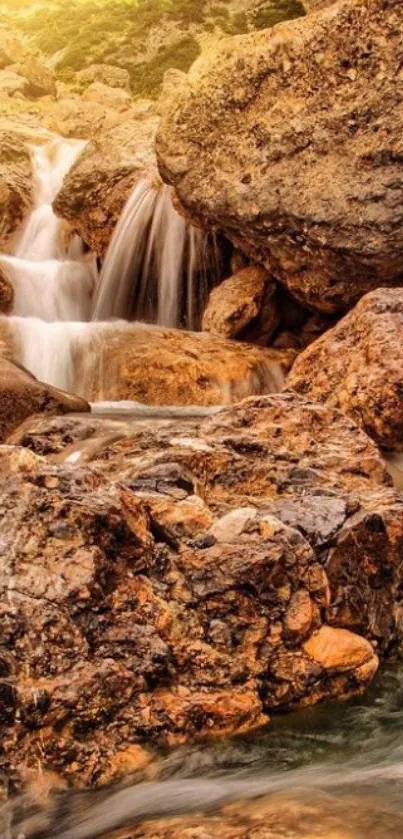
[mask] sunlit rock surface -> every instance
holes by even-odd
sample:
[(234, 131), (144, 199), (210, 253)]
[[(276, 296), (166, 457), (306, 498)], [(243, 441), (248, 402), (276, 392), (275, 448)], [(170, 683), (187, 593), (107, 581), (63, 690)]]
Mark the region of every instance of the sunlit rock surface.
[(304, 351), (298, 358), (286, 386), (313, 399), (324, 401), (348, 414), (379, 444), (388, 449), (403, 449), (403, 356), (402, 347), (403, 325), (403, 291), (399, 289), (379, 289), (364, 297), (353, 311)]
[(194, 65), (186, 85), (162, 122), (156, 143), (162, 177), (174, 186), (189, 216), (221, 230), (243, 250), (266, 265), (299, 299), (314, 309), (328, 313), (349, 308), (366, 292), (381, 285), (401, 285), (403, 249), (401, 159), (403, 128), (400, 54), (402, 46), (403, 5), (392, 0), (347, 0), (330, 6), (316, 15), (224, 43), (211, 60)]

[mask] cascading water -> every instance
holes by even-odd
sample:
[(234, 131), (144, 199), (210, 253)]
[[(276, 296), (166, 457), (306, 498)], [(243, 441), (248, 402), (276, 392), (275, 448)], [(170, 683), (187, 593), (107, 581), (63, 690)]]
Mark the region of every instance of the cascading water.
[[(217, 249), (214, 237), (187, 224), (174, 208), (170, 187), (143, 180), (133, 190), (112, 239), (100, 277), (95, 260), (78, 237), (72, 236), (67, 224), (55, 216), (52, 205), (67, 173), (86, 143), (56, 138), (49, 143), (32, 149), (34, 176), (34, 209), (13, 237), (7, 254), (0, 255), (0, 269), (13, 286), (14, 298), (11, 316), (0, 318), (1, 339), (16, 359), (40, 380), (94, 401), (104, 401), (125, 398), (127, 390), (116, 388), (121, 369), (111, 353), (105, 356), (105, 348), (126, 346), (125, 333), (132, 342), (131, 346), (144, 345), (144, 331), (159, 326), (198, 328), (209, 286), (216, 280), (218, 266)], [(276, 362), (270, 360), (245, 367), (245, 374), (235, 383), (223, 368), (217, 376), (213, 371), (215, 400), (221, 404), (231, 402), (257, 392), (279, 390), (283, 380), (282, 371)], [(192, 358), (203, 354), (203, 347), (196, 334), (192, 340)]]
[(112, 238), (102, 271), (93, 311), (93, 320), (104, 320), (111, 317), (143, 320), (170, 327), (185, 326), (191, 330), (199, 327), (200, 318), (210, 285), (218, 275), (218, 262), (217, 249), (214, 237), (188, 224), (176, 211), (172, 202), (172, 191), (170, 187), (143, 180), (133, 190)]
[(58, 192), (65, 176), (86, 144), (80, 141), (68, 141), (56, 139), (49, 144), (31, 150), (34, 172), (34, 209), (11, 242), (12, 255), (0, 255), (0, 267), (13, 286), (14, 290), (13, 314), (24, 317), (33, 316), (49, 321), (87, 320), (90, 315), (92, 298), (96, 276), (93, 260), (87, 260), (76, 237), (65, 242), (63, 222), (53, 213), (52, 203)]

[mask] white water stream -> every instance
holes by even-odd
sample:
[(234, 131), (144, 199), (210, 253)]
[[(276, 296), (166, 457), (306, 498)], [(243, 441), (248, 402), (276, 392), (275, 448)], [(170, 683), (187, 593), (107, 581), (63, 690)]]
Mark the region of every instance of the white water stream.
[[(191, 226), (178, 214), (173, 205), (171, 188), (143, 180), (133, 189), (114, 234), (99, 277), (95, 259), (67, 223), (56, 217), (52, 205), (67, 174), (83, 150), (86, 143), (55, 137), (50, 143), (32, 149), (34, 177), (34, 208), (12, 239), (8, 254), (0, 254), (0, 268), (15, 290), (11, 316), (0, 317), (0, 338), (16, 359), (40, 380), (90, 399), (107, 400), (117, 398), (115, 385), (119, 378), (119, 366), (107, 360), (104, 350), (120, 340), (120, 346), (125, 345), (122, 332), (136, 342), (139, 330), (153, 329), (152, 324), (168, 327), (198, 328), (209, 287), (216, 279), (218, 265), (216, 244), (213, 237)], [(283, 381), (279, 365), (269, 362), (266, 369), (248, 374), (241, 389), (234, 390), (230, 382), (220, 381), (218, 388), (220, 401), (226, 402), (262, 391), (278, 390)], [(195, 339), (195, 352), (203, 353), (203, 346)]]

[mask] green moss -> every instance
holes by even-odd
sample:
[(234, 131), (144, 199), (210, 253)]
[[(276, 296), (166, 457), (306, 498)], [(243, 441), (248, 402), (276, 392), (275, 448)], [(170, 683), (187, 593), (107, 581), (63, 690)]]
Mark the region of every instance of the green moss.
[(300, 0), (275, 0), (275, 2), (270, 3), (256, 11), (251, 17), (252, 28), (259, 30), (272, 27), (279, 22), (300, 17), (305, 15), (305, 10)]

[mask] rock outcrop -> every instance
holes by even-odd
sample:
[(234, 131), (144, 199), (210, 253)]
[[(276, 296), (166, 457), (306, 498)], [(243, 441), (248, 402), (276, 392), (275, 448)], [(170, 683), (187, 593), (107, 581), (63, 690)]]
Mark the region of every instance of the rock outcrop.
[(0, 441), (2, 442), (11, 431), (30, 415), (42, 412), (57, 414), (88, 411), (89, 407), (85, 401), (38, 381), (29, 373), (0, 354)]
[(181, 89), (179, 99), (165, 116), (158, 134), (157, 149), (162, 177), (175, 187), (187, 214), (202, 223), (216, 227), (253, 258), (262, 263), (303, 302), (314, 309), (329, 313), (351, 307), (363, 294), (379, 286), (401, 286), (403, 247), (401, 159), (403, 133), (401, 67), (403, 5), (395, 0), (348, 0), (333, 5), (312, 17), (278, 25), (275, 29), (233, 39), (220, 47), (213, 62), (194, 65), (187, 87)]
[(89, 144), (66, 178), (54, 205), (55, 211), (58, 215), (68, 220), (93, 252), (101, 256), (105, 255), (111, 236), (127, 199), (135, 184), (142, 178), (159, 179), (156, 170), (153, 146), (158, 120), (153, 113), (146, 109), (143, 114), (140, 107), (138, 111), (128, 114), (123, 122), (110, 130), (104, 132)]
[(344, 317), (337, 325), (308, 347), (298, 358), (286, 386), (315, 400), (324, 401), (350, 415), (381, 446), (388, 449), (403, 449), (403, 348), (403, 289), (378, 289), (364, 297), (353, 311)]
[(3, 681), (1, 703), (3, 763), (16, 778), (38, 762), (77, 785), (104, 783), (118, 776), (133, 745), (173, 745), (200, 737), (227, 734), (264, 724), (272, 709), (286, 709), (360, 692), (374, 676), (381, 655), (401, 641), (403, 501), (391, 488), (381, 458), (371, 440), (340, 412), (288, 394), (250, 399), (205, 421), (142, 423), (132, 435), (124, 431), (94, 450), (91, 466), (81, 466), (79, 457), (69, 458), (70, 444), (98, 434), (96, 418), (32, 419), (13, 435), (13, 443), (0, 451), (0, 523), (7, 538), (1, 546), (3, 567), (0, 600)]
[(0, 314), (9, 313), (12, 307), (14, 299), (14, 288), (11, 282), (5, 275), (3, 271), (0, 266)]
[(262, 268), (250, 266), (242, 269), (235, 274), (218, 285), (211, 293), (202, 321), (202, 328), (206, 331), (229, 338), (241, 337), (245, 340), (267, 344), (280, 323), (280, 313), (276, 298), (277, 287), (269, 273)]
[(4, 249), (11, 233), (15, 231), (23, 218), (31, 208), (33, 197), (33, 182), (31, 161), (28, 146), (19, 132), (10, 130), (5, 126), (0, 125), (0, 251)]

